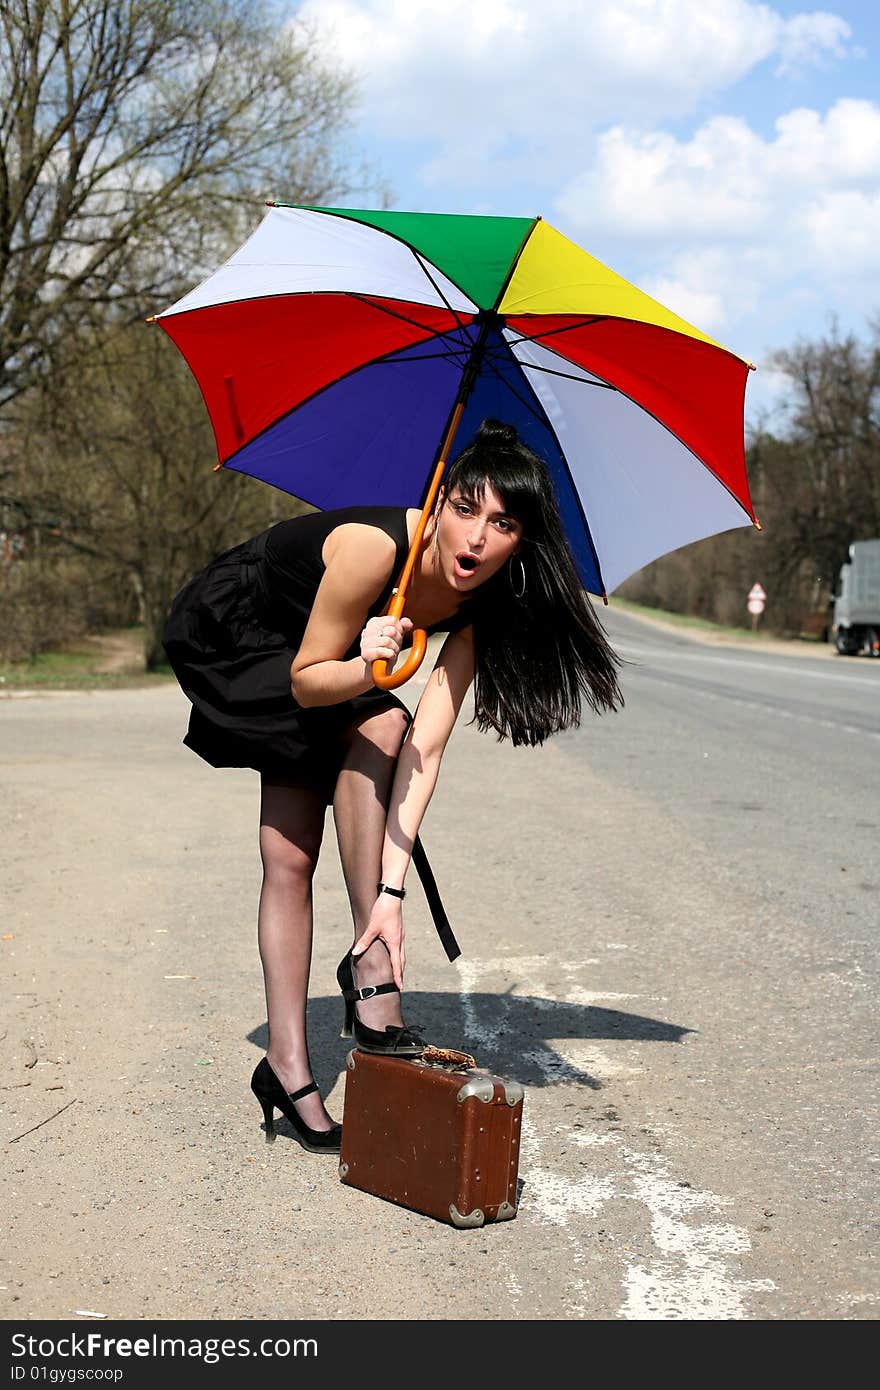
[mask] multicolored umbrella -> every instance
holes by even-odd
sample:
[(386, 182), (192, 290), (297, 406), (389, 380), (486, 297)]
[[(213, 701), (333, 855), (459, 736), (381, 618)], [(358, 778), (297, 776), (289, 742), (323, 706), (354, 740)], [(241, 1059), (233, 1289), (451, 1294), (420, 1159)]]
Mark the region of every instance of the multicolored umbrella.
[[(586, 589), (604, 596), (648, 561), (694, 540), (742, 525), (755, 524), (745, 467), (742, 412), (749, 364), (646, 295), (540, 219), (368, 211), (273, 204), (251, 238), (208, 279), (157, 318), (186, 358), (201, 388), (213, 424), (220, 463), (268, 482), (322, 509), (361, 504), (422, 506), (423, 513), (395, 601), (398, 615), (456, 429), (467, 441), (487, 415), (509, 422), (548, 464), (572, 552)], [(412, 657), (382, 685), (398, 684), (415, 670), (425, 646), (414, 638)]]

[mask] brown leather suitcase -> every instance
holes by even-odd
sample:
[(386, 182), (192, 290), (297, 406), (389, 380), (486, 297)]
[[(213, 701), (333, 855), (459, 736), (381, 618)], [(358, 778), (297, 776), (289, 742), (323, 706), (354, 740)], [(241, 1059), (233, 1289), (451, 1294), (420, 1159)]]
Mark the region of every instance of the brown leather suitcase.
[(487, 1222), (511, 1219), (516, 1215), (518, 1162), (524, 1091), (521, 1085), (478, 1070), (463, 1070), (412, 1060), (367, 1053), (354, 1049), (347, 1058), (340, 1169), (342, 1182), (459, 1227), (478, 1227)]

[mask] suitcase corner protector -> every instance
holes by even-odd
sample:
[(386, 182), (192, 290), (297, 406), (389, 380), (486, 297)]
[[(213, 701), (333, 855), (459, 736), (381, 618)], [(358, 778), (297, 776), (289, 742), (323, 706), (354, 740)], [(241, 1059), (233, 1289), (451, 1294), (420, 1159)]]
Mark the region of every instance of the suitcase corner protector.
[(484, 1224), (485, 1216), (481, 1209), (477, 1208), (466, 1214), (459, 1212), (455, 1204), (451, 1203), (449, 1207), (450, 1221), (458, 1228), (471, 1228), (480, 1227)]
[(456, 1099), (460, 1104), (472, 1096), (485, 1103), (491, 1103), (494, 1097), (494, 1083), (490, 1077), (476, 1076), (468, 1080), (457, 1093)]

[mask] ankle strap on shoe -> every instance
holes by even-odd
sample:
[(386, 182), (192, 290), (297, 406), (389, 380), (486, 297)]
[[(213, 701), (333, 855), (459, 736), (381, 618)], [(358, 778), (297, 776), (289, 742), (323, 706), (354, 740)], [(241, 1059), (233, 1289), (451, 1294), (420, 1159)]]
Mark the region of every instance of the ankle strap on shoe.
[(294, 1102), (318, 1090), (317, 1082), (312, 1082), (294, 1093), (289, 1094), (290, 1101)]
[(361, 988), (343, 989), (342, 994), (345, 999), (351, 1001), (362, 1001), (370, 999), (376, 996), (399, 991), (397, 985), (392, 982), (375, 985), (368, 985)]

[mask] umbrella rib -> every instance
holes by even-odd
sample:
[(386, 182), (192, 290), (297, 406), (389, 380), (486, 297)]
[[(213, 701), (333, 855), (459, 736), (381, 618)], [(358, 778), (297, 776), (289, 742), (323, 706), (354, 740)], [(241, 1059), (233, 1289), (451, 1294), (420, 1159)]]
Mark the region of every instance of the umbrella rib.
[(467, 362), (476, 347), (475, 343), (467, 341), (466, 332), (467, 326), (454, 308), (429, 270), (429, 263), (414, 246), (410, 246), (413, 255), (435, 292), (439, 296), (447, 310), (455, 320), (461, 337), (463, 358), (462, 368), (467, 368)]
[(424, 361), (431, 360), (443, 360), (452, 361), (459, 360), (466, 356), (465, 350), (457, 347), (446, 352), (420, 354), (416, 357), (395, 357), (390, 355), (376, 360), (375, 365), (382, 365), (388, 363), (394, 364), (410, 360)]
[[(533, 404), (517, 390), (502, 372), (492, 359), (492, 355), (488, 351), (484, 358), (485, 365), (489, 367), (496, 377), (511, 393), (519, 402), (527, 410), (542, 424), (544, 423), (544, 414), (540, 409), (540, 404), (537, 410)], [(521, 364), (510, 354), (515, 366), (521, 369)]]
[[(426, 325), (368, 296), (355, 292), (349, 292), (349, 297), (370, 307), (376, 308), (388, 315), (420, 329), (425, 329)], [(465, 341), (460, 347), (452, 348), (446, 353), (426, 354), (418, 360), (428, 360), (429, 357), (444, 358), (451, 361), (457, 357), (466, 358), (472, 346)], [(456, 331), (466, 332), (467, 325), (462, 324), (455, 311), (447, 304), (447, 309), (456, 321), (457, 328), (436, 330), (430, 332), (432, 337), (449, 337), (453, 342)], [(376, 361), (401, 361), (389, 355)]]
[[(589, 378), (543, 366), (531, 362), (527, 364), (519, 363), (520, 366), (528, 365), (529, 370), (535, 371), (573, 381), (590, 386), (613, 391), (618, 391), (617, 387), (608, 382), (593, 377)], [(520, 339), (512, 346), (517, 346), (524, 341), (532, 341), (527, 339)]]
[(439, 297), (448, 311), (452, 314), (461, 330), (465, 329), (465, 324), (429, 271), (427, 260), (410, 244), (410, 250), (435, 292)]
[(532, 335), (523, 333), (511, 343), (510, 347), (517, 346), (519, 342), (538, 342), (547, 338), (595, 324), (604, 322), (608, 319), (609, 315), (594, 315), (581, 317), (574, 323), (567, 324)]
[[(433, 330), (418, 320), (391, 308), (380, 300), (358, 292), (347, 291), (345, 296), (353, 299), (412, 326), (428, 332), (433, 336), (441, 333), (445, 335), (452, 333), (454, 329)], [(463, 327), (455, 311), (446, 305), (448, 310), (456, 320), (456, 324), (459, 328)]]

